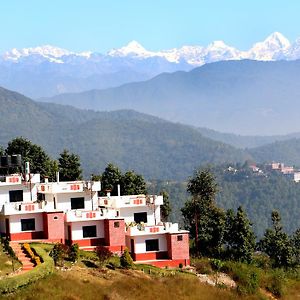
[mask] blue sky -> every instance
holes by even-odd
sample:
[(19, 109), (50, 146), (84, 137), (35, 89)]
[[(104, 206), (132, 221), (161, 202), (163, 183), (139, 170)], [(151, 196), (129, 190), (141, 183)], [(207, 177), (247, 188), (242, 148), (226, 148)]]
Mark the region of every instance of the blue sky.
[(132, 40), (136, 40), (149, 50), (167, 49), (184, 45), (206, 45), (215, 40), (222, 40), (226, 43), (244, 50), (248, 49), (254, 42), (262, 40), (272, 32), (279, 31), (292, 41), (300, 36), (300, 20), (298, 16), (300, 9), (300, 0), (288, 0), (284, 1), (276, 0), (212, 0), (208, 1), (200, 0), (110, 0), (104, 1), (98, 0), (12, 0), (0, 1), (0, 53), (13, 48), (29, 47), (46, 44), (50, 44), (75, 51), (91, 50), (104, 53), (110, 49), (120, 47)]

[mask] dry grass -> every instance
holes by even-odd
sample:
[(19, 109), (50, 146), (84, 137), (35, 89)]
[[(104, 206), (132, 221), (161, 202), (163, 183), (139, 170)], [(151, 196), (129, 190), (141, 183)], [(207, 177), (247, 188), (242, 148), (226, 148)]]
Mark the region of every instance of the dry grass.
[(63, 299), (69, 300), (90, 299), (119, 300), (141, 300), (139, 299), (148, 300), (159, 299), (163, 300), (200, 299), (220, 299), (224, 300), (235, 299), (261, 299), (255, 296), (249, 297), (242, 297), (232, 291), (216, 288), (202, 284), (195, 276), (191, 276), (184, 274), (178, 274), (174, 276), (158, 278), (154, 278), (139, 271), (116, 270), (118, 271), (109, 270), (101, 271), (97, 269), (75, 268), (71, 271), (58, 271), (51, 275), (47, 278), (20, 290), (12, 295), (2, 297), (6, 300), (12, 299), (16, 300), (21, 299), (31, 300), (40, 299), (46, 300)]

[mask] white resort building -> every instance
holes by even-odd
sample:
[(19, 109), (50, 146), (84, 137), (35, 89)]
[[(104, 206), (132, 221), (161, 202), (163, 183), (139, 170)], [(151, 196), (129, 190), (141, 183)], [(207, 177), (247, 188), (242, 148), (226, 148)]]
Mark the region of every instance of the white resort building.
[(189, 265), (189, 231), (179, 230), (177, 223), (161, 222), (160, 207), (163, 203), (163, 197), (154, 195), (142, 195), (120, 196), (112, 196), (98, 197), (102, 184), (98, 181), (84, 181), (60, 182), (58, 174), (56, 182), (40, 182), (40, 175), (27, 173), (26, 175), (18, 174), (5, 175), (0, 177), (0, 234), (7, 237), (12, 241), (22, 241), (39, 240), (65, 243), (70, 245), (76, 243), (83, 249), (92, 250), (97, 246), (106, 247), (115, 253), (121, 253), (127, 246), (134, 261), (153, 264), (160, 267), (169, 266)]

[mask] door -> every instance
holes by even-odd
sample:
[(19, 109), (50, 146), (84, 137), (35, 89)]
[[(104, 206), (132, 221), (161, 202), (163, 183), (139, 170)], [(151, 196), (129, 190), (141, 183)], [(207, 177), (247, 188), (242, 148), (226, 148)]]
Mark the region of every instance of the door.
[(135, 259), (135, 250), (134, 239), (131, 239), (130, 243), (131, 253), (132, 258)]

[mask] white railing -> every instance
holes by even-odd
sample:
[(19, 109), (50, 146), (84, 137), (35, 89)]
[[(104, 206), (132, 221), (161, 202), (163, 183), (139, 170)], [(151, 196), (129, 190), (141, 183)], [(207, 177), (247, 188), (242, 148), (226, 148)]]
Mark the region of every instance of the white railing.
[(38, 186), (38, 192), (41, 193), (62, 193), (79, 192), (83, 192), (84, 190), (84, 183), (82, 182), (61, 182), (57, 183), (56, 182), (52, 183), (43, 183), (39, 185)]
[(99, 197), (98, 200), (99, 206), (110, 207), (118, 208), (123, 207), (131, 207), (144, 206), (153, 204), (158, 205), (162, 205), (163, 203), (163, 197), (161, 196), (155, 196), (149, 195), (151, 196), (139, 195), (133, 195), (128, 196), (113, 196)]
[(163, 225), (153, 225), (153, 226), (141, 224), (137, 224), (132, 226), (128, 225), (126, 227), (126, 233), (129, 235), (136, 235), (155, 234), (167, 233), (178, 232), (179, 230), (178, 223), (173, 223), (165, 222), (167, 223), (163, 223)]
[(113, 218), (117, 217), (116, 212), (115, 210), (105, 209), (99, 209), (95, 210), (71, 210), (66, 212), (66, 222), (80, 221), (93, 220), (98, 219)]

